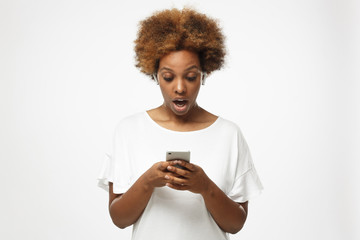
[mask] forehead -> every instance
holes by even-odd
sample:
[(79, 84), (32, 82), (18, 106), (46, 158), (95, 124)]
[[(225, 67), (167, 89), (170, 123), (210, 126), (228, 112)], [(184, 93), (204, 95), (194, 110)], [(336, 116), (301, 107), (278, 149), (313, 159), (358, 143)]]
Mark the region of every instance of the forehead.
[(194, 66), (200, 69), (200, 63), (199, 58), (197, 53), (191, 51), (185, 50), (180, 50), (182, 51), (177, 51), (171, 52), (168, 54), (162, 57), (159, 62), (159, 71), (163, 68), (170, 69), (174, 71), (183, 71)]

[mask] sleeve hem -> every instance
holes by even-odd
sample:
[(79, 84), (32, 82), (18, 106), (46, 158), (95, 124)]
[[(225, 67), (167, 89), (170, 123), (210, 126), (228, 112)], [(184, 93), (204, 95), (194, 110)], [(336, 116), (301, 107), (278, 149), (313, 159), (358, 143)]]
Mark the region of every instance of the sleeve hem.
[(114, 182), (112, 179), (104, 178), (98, 178), (98, 187), (99, 187), (108, 192), (109, 192), (109, 182), (112, 182), (113, 184), (113, 192), (116, 194), (122, 194), (126, 192), (131, 187), (129, 186), (119, 186), (119, 184), (115, 183)]
[(261, 189), (258, 189), (254, 191), (250, 194), (246, 195), (248, 196), (236, 197), (237, 198), (229, 197), (229, 198), (235, 202), (242, 203), (246, 202), (259, 196), (263, 192), (263, 188), (259, 188)]
[(109, 184), (107, 183), (112, 182), (107, 179), (98, 179), (98, 187), (99, 187), (108, 192), (109, 190)]

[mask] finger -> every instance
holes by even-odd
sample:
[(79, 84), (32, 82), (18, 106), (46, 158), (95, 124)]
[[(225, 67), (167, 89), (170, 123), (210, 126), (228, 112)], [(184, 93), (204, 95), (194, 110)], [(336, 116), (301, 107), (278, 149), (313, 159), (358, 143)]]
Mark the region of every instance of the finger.
[(162, 161), (164, 162), (159, 162), (158, 165), (158, 169), (162, 171), (166, 170), (169, 165), (169, 164), (170, 163), (166, 162)]
[(173, 166), (175, 165), (170, 165), (167, 167), (167, 171), (168, 170), (173, 173), (180, 175), (181, 176), (186, 177), (191, 173), (187, 170), (181, 169), (180, 168)]
[(167, 174), (166, 173), (165, 178), (167, 181), (167, 183), (170, 183), (174, 185), (179, 185), (184, 186), (182, 185), (187, 185), (188, 180), (187, 182), (187, 180), (183, 178), (175, 177), (169, 174)]
[(196, 170), (196, 165), (186, 162), (188, 161), (179, 160), (175, 160), (171, 162), (170, 161), (170, 165), (175, 165), (177, 164), (188, 169), (188, 170), (193, 172), (194, 171)]
[(184, 185), (177, 185), (169, 183), (168, 183), (165, 185), (171, 188), (177, 190), (179, 190), (184, 191), (182, 190), (187, 190), (189, 189), (188, 186)]
[(170, 176), (179, 178), (183, 178), (184, 177), (178, 174), (173, 172), (167, 171), (166, 174)]

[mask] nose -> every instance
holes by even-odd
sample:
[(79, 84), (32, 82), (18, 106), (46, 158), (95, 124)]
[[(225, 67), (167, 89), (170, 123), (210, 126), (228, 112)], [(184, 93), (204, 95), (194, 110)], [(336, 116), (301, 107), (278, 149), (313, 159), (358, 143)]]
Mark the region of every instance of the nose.
[(183, 79), (179, 77), (175, 82), (175, 93), (180, 94), (182, 94), (186, 92), (186, 84), (184, 80), (185, 79)]

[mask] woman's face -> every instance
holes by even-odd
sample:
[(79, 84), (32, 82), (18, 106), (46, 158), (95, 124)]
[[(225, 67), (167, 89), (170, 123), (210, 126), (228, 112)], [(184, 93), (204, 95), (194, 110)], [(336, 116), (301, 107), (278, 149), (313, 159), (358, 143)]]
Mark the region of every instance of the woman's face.
[(164, 99), (164, 105), (173, 112), (176, 116), (187, 116), (193, 108), (197, 105), (196, 100), (201, 84), (201, 71), (200, 62), (197, 54), (193, 52), (185, 50), (172, 52), (162, 57), (159, 62), (159, 68), (157, 76), (162, 94)]

